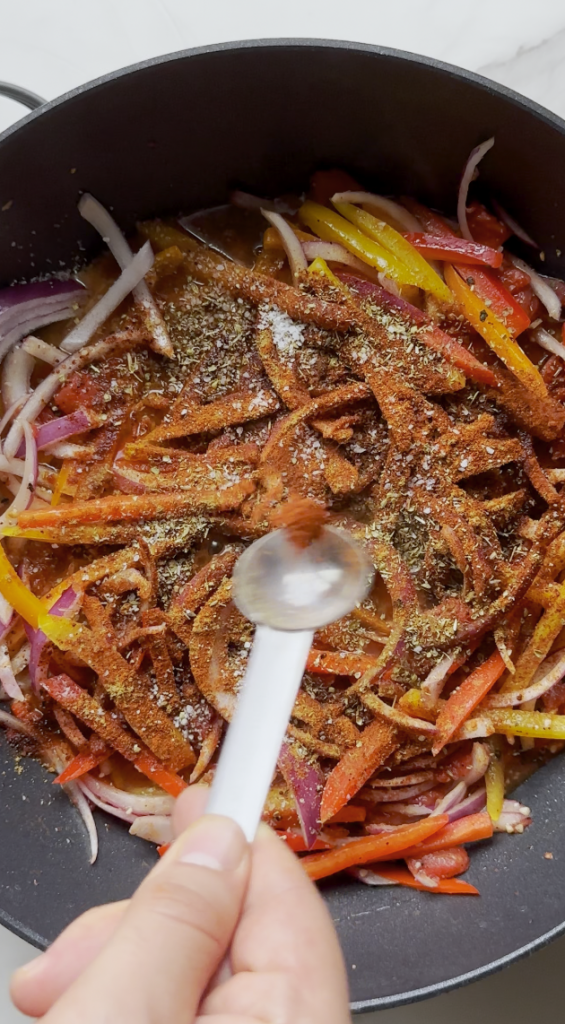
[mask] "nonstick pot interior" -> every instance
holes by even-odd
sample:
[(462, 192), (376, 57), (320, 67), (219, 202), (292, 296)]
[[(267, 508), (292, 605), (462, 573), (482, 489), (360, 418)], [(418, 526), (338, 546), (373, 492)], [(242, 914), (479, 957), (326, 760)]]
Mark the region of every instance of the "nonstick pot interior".
[[(481, 173), (481, 181), (539, 241), (546, 255), (544, 271), (565, 275), (565, 257), (557, 254), (565, 234), (565, 125), (550, 113), (473, 75), (418, 57), (347, 42), (270, 41), (234, 44), (172, 55), (108, 76), (34, 112), (0, 138), (0, 284), (71, 266), (96, 250), (97, 239), (75, 210), (80, 191), (89, 190), (111, 208), (123, 228), (131, 229), (137, 219), (222, 203), (234, 184), (266, 196), (304, 187), (310, 173), (319, 166), (345, 167), (372, 190), (413, 195), (449, 212), (454, 209), (459, 176), (471, 147), (493, 134), (497, 140)], [(355, 1009), (388, 1005), (432, 994), (477, 977), (542, 944), (565, 927), (565, 802), (561, 763), (557, 759), (527, 783), (520, 796), (533, 807), (534, 824), (524, 837), (499, 836), (474, 853), (468, 878), (482, 889), (482, 899), (433, 896), (405, 890), (369, 889), (347, 880), (326, 884), (323, 889), (343, 943)], [(18, 776), (10, 750), (0, 745), (0, 920), (39, 945), (45, 945), (75, 915), (93, 904), (129, 895), (155, 858), (152, 846), (129, 837), (121, 825), (103, 818), (99, 863), (90, 869), (80, 821), (40, 766), (27, 763)]]

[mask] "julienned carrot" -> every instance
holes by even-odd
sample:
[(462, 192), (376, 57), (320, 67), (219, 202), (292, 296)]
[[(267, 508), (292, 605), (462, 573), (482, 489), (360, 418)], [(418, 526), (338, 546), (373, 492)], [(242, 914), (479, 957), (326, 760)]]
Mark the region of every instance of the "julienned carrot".
[(506, 666), (499, 652), (495, 651), (486, 661), (471, 673), (451, 695), (442, 709), (436, 721), (436, 727), (438, 736), (433, 748), (434, 757), (441, 750), (501, 676)]
[(176, 798), (187, 788), (187, 784), (183, 778), (166, 768), (148, 751), (144, 751), (135, 758), (134, 765), (136, 768), (172, 796)]
[(321, 822), (333, 819), (338, 812), (349, 810), (345, 805), (359, 790), (375, 771), (398, 746), (395, 740), (396, 731), (392, 725), (376, 720), (364, 729), (359, 740), (359, 745), (349, 748), (328, 777), (323, 793), (321, 807)]
[(399, 827), (394, 833), (384, 833), (374, 836), (365, 836), (328, 851), (309, 855), (301, 860), (304, 868), (311, 879), (316, 880), (329, 876), (353, 866), (369, 863), (384, 855), (388, 855), (389, 859), (429, 837), (444, 827), (449, 820), (447, 815), (439, 815), (435, 817), (429, 817), (417, 823)]
[(54, 779), (54, 783), (63, 784), (77, 779), (95, 768), (108, 759), (112, 751), (109, 749), (97, 753), (90, 750), (86, 750), (78, 753), (66, 767), (62, 773)]
[(440, 831), (428, 839), (402, 851), (401, 858), (422, 856), (432, 853), (471, 842), (478, 841), (492, 837), (493, 831), (493, 825), (489, 815), (483, 811), (460, 819), (447, 825)]
[(396, 864), (378, 864), (375, 869), (375, 873), (381, 877), (401, 885), (436, 894), (480, 895), (479, 891), (469, 883), (453, 878), (438, 879), (436, 886), (432, 887), (427, 886), (416, 880), (408, 869)]
[(142, 750), (138, 741), (85, 690), (72, 680), (69, 676), (63, 674), (42, 680), (42, 686), (56, 702), (69, 711), (91, 728), (135, 766), (141, 773), (160, 786), (173, 797), (177, 797), (187, 784), (180, 776), (166, 768), (148, 751)]
[(342, 808), (328, 820), (328, 824), (350, 823), (357, 822), (362, 822), (366, 820), (367, 811), (365, 807), (350, 804)]
[(68, 505), (34, 511), (21, 512), (18, 518), (18, 526), (22, 528), (39, 528), (69, 523), (73, 524), (133, 520), (180, 514), (184, 508), (194, 506), (194, 495), (187, 496), (180, 493), (112, 495), (86, 501), (74, 502)]
[[(300, 833), (288, 830), (286, 831), (277, 831), (277, 834), (289, 849), (296, 853), (304, 853), (309, 852), (303, 837)], [(318, 837), (315, 841), (314, 845), (310, 849), (316, 851), (327, 850), (331, 849), (331, 845)]]
[(337, 675), (360, 675), (377, 664), (376, 658), (364, 654), (338, 651), (328, 651), (311, 649), (308, 656), (306, 669), (315, 673)]

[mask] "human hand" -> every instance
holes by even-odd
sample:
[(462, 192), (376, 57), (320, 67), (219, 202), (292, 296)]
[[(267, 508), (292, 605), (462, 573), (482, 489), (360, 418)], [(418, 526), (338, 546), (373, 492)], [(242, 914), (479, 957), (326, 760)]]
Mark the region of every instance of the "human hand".
[[(182, 795), (175, 809), (175, 833), (181, 836), (141, 885), (132, 899), (91, 910), (71, 924), (45, 953), (14, 975), (11, 998), (22, 1012), (41, 1019), (47, 1024), (153, 1024), (301, 1024), (345, 1024), (350, 1020), (344, 967), (336, 937), (323, 901), (294, 856), (265, 825), (250, 848), (239, 828), (228, 819), (211, 816), (201, 818), (207, 795), (203, 788), (195, 786)], [(228, 948), (231, 976), (221, 965)]]

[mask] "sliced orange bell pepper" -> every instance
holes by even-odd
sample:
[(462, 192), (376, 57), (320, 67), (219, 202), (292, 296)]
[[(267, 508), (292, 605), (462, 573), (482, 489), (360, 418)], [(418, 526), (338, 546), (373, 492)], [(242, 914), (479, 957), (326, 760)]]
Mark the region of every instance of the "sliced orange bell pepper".
[(404, 264), (381, 245), (370, 238), (337, 213), (315, 203), (308, 201), (299, 209), (300, 219), (324, 241), (337, 242), (359, 257), (362, 261), (384, 273), (401, 285), (412, 285), (417, 284), (412, 273)]
[(399, 827), (394, 833), (384, 833), (373, 836), (366, 836), (353, 840), (331, 850), (306, 856), (302, 861), (303, 866), (311, 879), (318, 880), (353, 866), (368, 863), (380, 856), (386, 854), (391, 857), (427, 838), (445, 826), (449, 820), (447, 815), (439, 815), (435, 817), (429, 817), (417, 823)]
[(51, 500), (51, 506), (55, 507), (59, 505), (62, 496), (64, 492), (70, 471), (70, 463), (64, 463), (58, 473), (53, 490)]
[(367, 810), (364, 806), (350, 804), (343, 807), (328, 820), (328, 824), (352, 823), (365, 821), (367, 814)]
[(435, 295), (441, 301), (451, 304), (452, 298), (450, 291), (434, 269), (411, 242), (411, 237), (406, 238), (390, 225), (367, 211), (349, 203), (334, 203), (338, 212), (370, 238), (375, 240), (406, 266), (413, 276), (412, 283)]
[(306, 670), (319, 674), (341, 675), (348, 676), (361, 674), (377, 665), (377, 658), (359, 653), (311, 649), (308, 656)]
[(396, 731), (393, 726), (376, 719), (364, 729), (359, 740), (359, 746), (350, 747), (331, 772), (327, 780), (323, 793), (320, 813), (322, 822), (333, 819), (341, 809), (348, 810), (344, 805), (354, 796), (375, 771), (399, 745), (395, 740)]
[(529, 389), (540, 399), (546, 399), (548, 394), (546, 386), (538, 370), (531, 362), (519, 346), (513, 339), (505, 325), (498, 319), (477, 294), (472, 291), (452, 266), (445, 264), (445, 278), (468, 321), (523, 385)]
[(565, 583), (557, 586), (555, 599), (538, 621), (527, 645), (517, 660), (515, 673), (506, 681), (503, 687), (503, 692), (518, 692), (527, 687), (541, 663), (549, 652), (554, 641), (565, 624)]
[(451, 738), (501, 676), (506, 668), (505, 664), (499, 652), (495, 651), (487, 660), (472, 672), (450, 696), (440, 712), (436, 721), (436, 727), (438, 735), (433, 747), (433, 754), (436, 755)]
[(375, 873), (391, 882), (412, 888), (436, 894), (480, 895), (479, 891), (469, 883), (453, 878), (437, 879), (437, 886), (431, 887), (417, 881), (408, 869), (395, 864), (378, 864), (375, 868)]

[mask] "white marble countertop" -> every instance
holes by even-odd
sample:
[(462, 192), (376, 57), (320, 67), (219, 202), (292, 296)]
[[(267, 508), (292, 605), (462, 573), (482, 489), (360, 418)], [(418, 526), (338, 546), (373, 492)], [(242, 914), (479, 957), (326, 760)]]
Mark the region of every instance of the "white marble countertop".
[[(314, 37), (358, 40), (418, 52), (480, 72), (523, 93), (565, 117), (565, 6), (561, 0), (474, 0), (473, 4), (454, 4), (452, 0), (396, 0), (391, 5), (378, 0), (356, 0), (355, 4), (334, 0), (288, 0), (276, 5), (270, 0), (206, 0), (205, 4), (182, 0), (25, 0), (16, 4), (3, 0), (0, 40), (0, 79), (25, 86), (48, 99), (113, 69), (177, 49), (237, 39), (272, 37)], [(565, 942), (564, 938), (547, 949), (493, 977), (437, 999), (364, 1017), (363, 1021), (384, 1024), (446, 1024), (456, 1018), (460, 1024), (497, 1020), (497, 1024), (523, 1024), (537, 1018), (562, 1017), (562, 977)], [(0, 927), (0, 1019), (3, 1024), (15, 1024), (25, 1019), (10, 1006), (7, 990), (10, 972), (33, 955), (33, 949)], [(0, 97), (0, 131), (18, 118), (20, 107)]]

